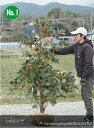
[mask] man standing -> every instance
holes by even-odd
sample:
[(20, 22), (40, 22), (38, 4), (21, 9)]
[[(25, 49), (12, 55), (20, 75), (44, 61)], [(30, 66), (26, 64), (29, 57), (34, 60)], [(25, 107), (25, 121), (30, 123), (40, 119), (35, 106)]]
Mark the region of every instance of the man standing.
[(92, 96), (92, 92), (94, 81), (94, 76), (93, 59), (93, 46), (90, 40), (86, 39), (87, 34), (87, 30), (83, 27), (79, 27), (78, 29), (70, 33), (74, 35), (74, 40), (75, 38), (76, 43), (70, 46), (64, 48), (58, 49), (60, 50), (52, 49), (51, 48), (51, 52), (54, 52), (54, 54), (61, 55), (71, 54), (75, 54), (75, 65), (77, 73), (77, 76), (81, 78), (81, 82), (80, 80), (81, 85), (82, 99), (84, 100), (86, 111), (86, 116), (85, 120), (88, 121), (93, 121), (93, 107)]

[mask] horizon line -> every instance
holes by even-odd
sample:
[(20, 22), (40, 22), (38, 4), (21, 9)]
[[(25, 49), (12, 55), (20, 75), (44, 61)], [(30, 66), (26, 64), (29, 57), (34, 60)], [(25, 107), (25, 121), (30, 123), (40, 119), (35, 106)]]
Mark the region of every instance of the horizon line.
[(57, 3), (65, 5), (72, 5), (83, 6), (87, 6), (91, 7), (89, 5), (85, 5), (75, 4), (64, 4), (60, 2), (51, 2), (44, 4), (38, 4), (31, 2), (22, 2), (24, 1), (21, 2), (17, 1), (19, 2), (10, 3), (0, 4), (2, 5), (0, 6), (9, 4), (22, 3), (29, 3), (42, 6), (47, 5), (51, 3)]

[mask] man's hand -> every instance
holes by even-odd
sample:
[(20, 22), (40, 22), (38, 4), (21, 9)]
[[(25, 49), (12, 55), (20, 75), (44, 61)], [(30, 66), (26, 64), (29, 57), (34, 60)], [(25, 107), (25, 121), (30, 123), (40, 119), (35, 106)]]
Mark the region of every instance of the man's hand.
[(86, 82), (86, 78), (81, 78), (80, 82), (82, 86), (85, 86), (87, 81)]

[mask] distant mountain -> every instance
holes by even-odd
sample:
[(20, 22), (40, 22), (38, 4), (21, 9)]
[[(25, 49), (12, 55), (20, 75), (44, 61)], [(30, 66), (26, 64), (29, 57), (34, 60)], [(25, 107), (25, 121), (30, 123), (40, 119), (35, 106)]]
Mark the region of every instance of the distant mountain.
[(93, 7), (94, 9), (94, 3), (92, 4), (90, 4), (89, 7)]
[(17, 6), (19, 8), (20, 12), (20, 14), (24, 15), (39, 16), (47, 15), (49, 11), (53, 9), (54, 8), (60, 8), (64, 10), (68, 10), (76, 13), (90, 13), (94, 15), (94, 8), (86, 6), (75, 5), (71, 5), (61, 4), (56, 2), (50, 3), (46, 5), (39, 5), (31, 3), (18, 2), (16, 3), (4, 5), (1, 6), (1, 10), (4, 10), (7, 6), (12, 5)]

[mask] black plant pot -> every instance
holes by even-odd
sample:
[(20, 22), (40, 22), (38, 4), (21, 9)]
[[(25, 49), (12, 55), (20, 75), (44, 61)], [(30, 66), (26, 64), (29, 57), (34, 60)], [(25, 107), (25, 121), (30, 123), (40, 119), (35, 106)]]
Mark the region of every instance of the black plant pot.
[(31, 123), (37, 126), (49, 126), (54, 120), (54, 115), (50, 115), (42, 113), (35, 113), (30, 115)]

